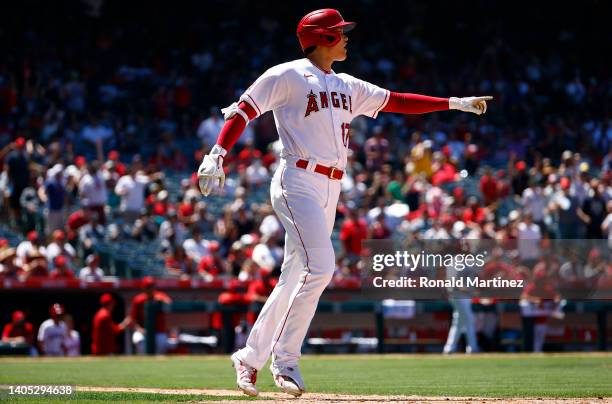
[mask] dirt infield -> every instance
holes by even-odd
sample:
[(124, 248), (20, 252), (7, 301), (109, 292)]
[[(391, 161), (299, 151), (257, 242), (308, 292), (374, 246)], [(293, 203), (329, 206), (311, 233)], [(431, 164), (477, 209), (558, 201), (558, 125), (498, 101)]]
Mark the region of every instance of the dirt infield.
[[(499, 404), (506, 403), (519, 404), (536, 403), (540, 404), (573, 403), (578, 403), (582, 404), (591, 403), (601, 404), (606, 403), (612, 403), (612, 398), (597, 397), (593, 398), (498, 398), (472, 397), (438, 397), (404, 396), (358, 395), (350, 395), (315, 393), (306, 393), (301, 398), (295, 399), (283, 393), (267, 392), (261, 392), (260, 397), (272, 399), (276, 402), (292, 402), (302, 404), (324, 403), (328, 404), (337, 403), (341, 404), (364, 403), (387, 403), (391, 404), (408, 403), (486, 404), (492, 403)], [(201, 395), (228, 397), (243, 397), (241, 392), (234, 390), (182, 389), (133, 388), (111, 387), (98, 387), (78, 386), (76, 391), (89, 392), (118, 392), (147, 393), (177, 395), (194, 395), (193, 403), (199, 402), (196, 396)], [(218, 403), (229, 403), (244, 404), (244, 400), (223, 399)], [(208, 404), (210, 401), (203, 402)]]

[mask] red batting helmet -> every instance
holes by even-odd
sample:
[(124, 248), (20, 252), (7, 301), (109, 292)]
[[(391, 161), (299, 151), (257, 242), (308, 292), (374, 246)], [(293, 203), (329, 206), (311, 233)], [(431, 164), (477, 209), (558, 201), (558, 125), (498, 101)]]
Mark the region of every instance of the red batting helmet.
[(64, 306), (58, 303), (56, 303), (52, 305), (49, 310), (51, 316), (57, 316), (62, 315), (65, 313)]
[(343, 32), (348, 32), (357, 25), (353, 22), (346, 22), (338, 11), (334, 9), (320, 9), (309, 13), (302, 18), (297, 27), (297, 34), (302, 50), (314, 46), (320, 46), (331, 47), (337, 44), (341, 40), (341, 35), (337, 32), (336, 28), (343, 28)]
[(103, 305), (110, 304), (108, 303), (114, 302), (114, 299), (112, 295), (108, 293), (104, 293), (100, 298), (100, 304)]
[(15, 323), (25, 320), (25, 315), (23, 311), (17, 310), (12, 313), (12, 322)]

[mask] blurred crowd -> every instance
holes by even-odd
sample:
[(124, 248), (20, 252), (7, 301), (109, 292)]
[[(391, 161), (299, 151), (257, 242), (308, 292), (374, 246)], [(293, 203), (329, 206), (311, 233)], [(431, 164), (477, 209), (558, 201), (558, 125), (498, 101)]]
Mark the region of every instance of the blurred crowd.
[[(20, 234), (19, 244), (0, 240), (0, 277), (22, 279), (44, 276), (96, 280), (114, 274), (101, 263), (96, 247), (100, 242), (154, 244), (165, 263), (163, 275), (183, 278), (259, 280), (262, 273), (277, 273), (282, 261), (283, 231), (266, 197), (261, 196), (278, 162), (279, 144), (270, 113), (252, 123), (225, 163), (230, 180), (223, 195), (202, 199), (192, 172), (213, 143), (223, 123), (218, 107), (230, 104), (267, 66), (300, 57), (294, 30), (303, 6), (287, 5), (277, 10), (243, 1), (229, 11), (220, 1), (178, 9), (162, 2), (143, 8), (105, 2), (73, 1), (60, 8), (43, 2), (34, 16), (22, 5), (4, 5), (10, 13), (2, 13), (0, 77), (0, 214), (8, 230)], [(458, 3), (447, 4), (445, 14), (423, 1), (399, 6), (386, 2), (374, 8), (367, 2), (337, 4), (346, 18), (361, 23), (351, 36), (348, 61), (334, 67), (393, 90), (460, 96), (484, 93), (495, 97), (486, 116), (476, 118), (453, 112), (407, 116), (384, 114), (375, 122), (362, 117), (352, 122), (349, 159), (334, 234), (338, 262), (335, 280), (358, 279), (362, 240), (396, 237), (436, 238), (545, 239), (612, 238), (612, 76), (593, 39), (604, 42), (611, 34), (595, 21), (605, 15), (606, 4), (589, 0), (583, 7), (559, 6), (559, 16), (574, 16), (568, 26), (553, 18), (542, 24), (537, 3), (520, 18), (508, 5), (471, 4), (469, 14)], [(520, 19), (526, 21), (520, 33), (503, 28)], [(474, 31), (474, 16), (487, 15)], [(462, 37), (461, 46), (447, 40)], [(71, 24), (49, 24), (50, 19)]]

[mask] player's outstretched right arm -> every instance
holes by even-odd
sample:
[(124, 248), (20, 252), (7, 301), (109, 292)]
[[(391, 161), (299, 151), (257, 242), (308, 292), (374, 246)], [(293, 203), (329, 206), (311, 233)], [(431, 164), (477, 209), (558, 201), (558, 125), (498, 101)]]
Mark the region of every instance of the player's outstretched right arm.
[(460, 97), (440, 98), (417, 94), (389, 92), (388, 100), (381, 110), (383, 112), (392, 112), (408, 114), (418, 114), (446, 110), (459, 110), (465, 112), (470, 112), (479, 115), (484, 114), (487, 109), (487, 105), (486, 101), (493, 100), (492, 96), (468, 97)]
[(235, 143), (242, 133), (250, 120), (254, 118), (257, 114), (254, 108), (249, 104), (245, 102), (240, 102), (240, 104), (234, 103), (228, 107), (222, 110), (224, 115), (225, 123), (218, 137), (216, 144), (211, 150), (209, 154), (205, 155), (201, 164), (198, 170), (198, 180), (200, 190), (204, 196), (208, 196), (214, 187), (223, 188), (225, 180), (225, 174), (223, 168), (223, 161), (227, 153)]

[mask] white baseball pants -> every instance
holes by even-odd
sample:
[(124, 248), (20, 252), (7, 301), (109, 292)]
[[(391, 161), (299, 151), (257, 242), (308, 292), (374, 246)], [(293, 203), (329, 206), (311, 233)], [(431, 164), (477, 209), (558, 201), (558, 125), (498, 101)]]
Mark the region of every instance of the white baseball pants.
[(295, 365), (300, 357), (302, 344), (316, 309), (320, 296), (332, 278), (335, 267), (335, 256), (330, 237), (334, 224), (336, 209), (341, 187), (339, 181), (329, 179), (323, 175), (295, 167), (294, 164), (282, 160), (271, 182), (271, 196), (272, 206), (286, 231), (284, 257), (279, 281), (260, 313), (248, 337), (245, 348), (238, 351), (238, 359), (257, 369), (261, 369), (272, 353), (274, 362), (281, 365)]
[(545, 343), (547, 332), (547, 323), (536, 323), (534, 326), (534, 331), (533, 352), (543, 352), (543, 347)]
[(478, 352), (479, 348), (478, 347), (475, 326), (475, 321), (471, 305), (471, 298), (450, 298), (449, 301), (453, 307), (452, 322), (443, 352), (448, 353), (455, 352), (457, 348), (457, 344), (462, 333), (464, 333), (466, 338), (466, 352), (471, 353)]

